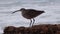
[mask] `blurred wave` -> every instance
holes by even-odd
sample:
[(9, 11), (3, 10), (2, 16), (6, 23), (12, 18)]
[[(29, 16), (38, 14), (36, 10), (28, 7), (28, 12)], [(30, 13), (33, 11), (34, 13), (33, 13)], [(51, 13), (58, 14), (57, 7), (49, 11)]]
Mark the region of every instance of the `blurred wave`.
[(0, 0), (0, 33), (2, 31), (5, 26), (10, 26), (8, 25), (15, 26), (27, 26), (27, 23), (29, 26), (29, 20), (26, 19), (22, 17), (22, 16), (20, 12), (18, 12), (14, 14), (10, 14), (16, 10), (23, 8), (21, 7), (25, 8), (32, 9), (30, 8), (38, 10), (44, 10), (46, 12), (44, 14), (40, 15), (34, 19), (36, 19), (35, 25), (36, 24), (60, 24), (60, 15), (59, 17), (60, 13), (60, 0)]

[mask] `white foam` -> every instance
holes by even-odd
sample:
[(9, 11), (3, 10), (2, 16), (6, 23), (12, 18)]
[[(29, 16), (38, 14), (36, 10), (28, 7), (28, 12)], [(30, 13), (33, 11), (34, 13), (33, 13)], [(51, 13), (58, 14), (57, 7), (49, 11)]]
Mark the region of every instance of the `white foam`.
[[(30, 21), (26, 19), (23, 17), (22, 16), (20, 12), (14, 13), (16, 14), (10, 14), (13, 12), (16, 10), (17, 10), (23, 7), (24, 8), (29, 9), (33, 8), (32, 9), (40, 10), (44, 10), (46, 12), (44, 14), (40, 15), (34, 19), (36, 19), (35, 25), (36, 24), (59, 24), (60, 20), (60, 15), (59, 17), (60, 13), (60, 4), (58, 0), (57, 1), (57, 2), (54, 0), (55, 1), (49, 0), (45, 1), (47, 0), (39, 0), (41, 1), (37, 0), (8, 0), (10, 1), (6, 0), (7, 1), (0, 0), (0, 5), (1, 3), (0, 7), (0, 32), (2, 32), (4, 28), (4, 27), (9, 26), (14, 26), (19, 27), (20, 26), (24, 26), (28, 27), (30, 22)], [(1, 2), (1, 1), (2, 1), (3, 2)], [(51, 1), (52, 1), (52, 2), (51, 3)], [(6, 3), (5, 4), (5, 2), (6, 2)]]

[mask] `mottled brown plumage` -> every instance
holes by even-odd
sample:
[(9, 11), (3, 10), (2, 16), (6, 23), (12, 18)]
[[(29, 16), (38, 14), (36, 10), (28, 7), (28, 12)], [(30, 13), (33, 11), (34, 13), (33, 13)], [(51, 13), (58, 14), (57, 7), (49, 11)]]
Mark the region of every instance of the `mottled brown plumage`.
[(33, 19), (33, 23), (32, 26), (34, 24), (35, 20), (34, 18), (43, 13), (45, 12), (43, 11), (36, 10), (32, 9), (28, 9), (22, 8), (21, 9), (16, 11), (12, 13), (18, 12), (17, 11), (21, 11), (21, 13), (23, 17), (31, 20), (30, 26), (31, 26), (32, 20), (30, 19)]

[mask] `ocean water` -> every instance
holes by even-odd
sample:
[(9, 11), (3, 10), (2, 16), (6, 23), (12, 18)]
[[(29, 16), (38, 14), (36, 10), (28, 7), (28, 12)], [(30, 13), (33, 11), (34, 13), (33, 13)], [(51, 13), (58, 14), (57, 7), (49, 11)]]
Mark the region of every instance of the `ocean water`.
[(28, 27), (29, 25), (30, 20), (24, 18), (21, 14), (21, 12), (18, 12), (14, 14), (10, 14), (16, 10), (23, 8), (30, 9), (43, 10), (45, 11), (45, 13), (40, 15), (34, 19), (36, 20), (34, 25), (43, 24), (60, 24), (60, 0), (0, 0), (0, 33), (3, 33), (4, 28), (8, 26), (17, 26), (15, 27), (23, 26)]

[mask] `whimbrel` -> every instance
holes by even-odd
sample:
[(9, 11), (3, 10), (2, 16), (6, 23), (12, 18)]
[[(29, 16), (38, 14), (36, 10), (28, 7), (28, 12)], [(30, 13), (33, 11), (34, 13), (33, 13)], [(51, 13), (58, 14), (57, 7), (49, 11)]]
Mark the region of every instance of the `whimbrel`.
[[(33, 25), (35, 21), (35, 19), (34, 18), (43, 13), (46, 13), (43, 11), (33, 9), (29, 9), (21, 8), (22, 9), (12, 12), (14, 13), (20, 11), (21, 11), (22, 16), (25, 18), (30, 19), (31, 23), (30, 21), (30, 26), (34, 26)], [(33, 21), (32, 22), (32, 20), (33, 20)]]

